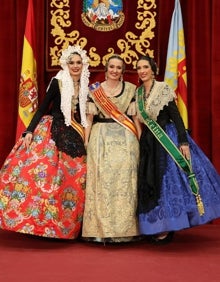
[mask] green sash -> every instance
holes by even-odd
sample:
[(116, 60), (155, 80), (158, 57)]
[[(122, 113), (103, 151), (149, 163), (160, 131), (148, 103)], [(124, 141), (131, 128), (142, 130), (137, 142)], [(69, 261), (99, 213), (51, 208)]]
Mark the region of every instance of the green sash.
[(198, 209), (200, 215), (203, 215), (205, 213), (203, 203), (201, 197), (199, 193), (199, 188), (195, 175), (192, 170), (192, 168), (191, 161), (185, 158), (177, 147), (167, 135), (157, 122), (151, 119), (148, 115), (145, 109), (143, 96), (142, 93), (143, 86), (142, 86), (138, 88), (138, 105), (140, 113), (144, 121), (145, 125), (149, 128), (156, 138), (181, 169), (186, 173), (188, 177), (191, 190), (194, 195), (195, 195)]

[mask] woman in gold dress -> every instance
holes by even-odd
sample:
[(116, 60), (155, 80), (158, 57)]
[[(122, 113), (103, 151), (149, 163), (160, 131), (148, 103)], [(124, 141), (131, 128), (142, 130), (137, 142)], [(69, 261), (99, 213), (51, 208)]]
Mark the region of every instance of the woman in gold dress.
[(91, 85), (88, 106), (88, 118), (91, 130), (87, 137), (88, 142), (87, 151), (87, 168), (86, 191), (86, 199), (83, 223), (82, 237), (88, 241), (105, 242), (125, 242), (133, 240), (138, 237), (138, 228), (136, 215), (137, 199), (137, 173), (139, 157), (139, 146), (138, 137), (141, 131), (136, 126), (136, 108), (134, 99), (136, 86), (133, 84), (122, 80), (125, 65), (121, 57), (117, 55), (113, 55), (108, 59), (105, 70), (106, 78), (104, 82)]

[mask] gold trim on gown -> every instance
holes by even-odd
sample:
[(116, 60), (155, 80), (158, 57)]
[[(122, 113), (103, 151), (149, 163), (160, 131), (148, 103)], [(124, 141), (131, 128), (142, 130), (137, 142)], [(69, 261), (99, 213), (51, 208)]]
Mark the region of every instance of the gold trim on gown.
[[(122, 241), (127, 241), (139, 234), (136, 214), (137, 200), (137, 173), (139, 158), (139, 142), (134, 134), (116, 122), (98, 122), (93, 124), (89, 142), (87, 149), (87, 168), (86, 191), (86, 199), (83, 222), (82, 237), (90, 238), (96, 241), (105, 241), (107, 238), (117, 242)], [(117, 96), (112, 98), (112, 100), (122, 112), (126, 112), (134, 95), (136, 86), (125, 81), (125, 87), (123, 92)], [(97, 108), (99, 115), (101, 114)]]

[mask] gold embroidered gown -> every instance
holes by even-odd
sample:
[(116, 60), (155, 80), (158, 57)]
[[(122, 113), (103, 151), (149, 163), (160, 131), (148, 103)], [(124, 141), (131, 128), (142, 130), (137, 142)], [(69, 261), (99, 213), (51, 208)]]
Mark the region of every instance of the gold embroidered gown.
[[(118, 123), (103, 114), (93, 100), (88, 107), (90, 113), (95, 114), (94, 121), (87, 150), (87, 168), (86, 191), (86, 199), (83, 224), (82, 236), (88, 239), (98, 241), (130, 241), (131, 237), (138, 235), (138, 230), (136, 214), (137, 202), (137, 172), (139, 157), (139, 143), (137, 137), (131, 132)], [(121, 111), (132, 115), (132, 105), (135, 106), (134, 95), (136, 86), (124, 81), (121, 93), (111, 99)]]

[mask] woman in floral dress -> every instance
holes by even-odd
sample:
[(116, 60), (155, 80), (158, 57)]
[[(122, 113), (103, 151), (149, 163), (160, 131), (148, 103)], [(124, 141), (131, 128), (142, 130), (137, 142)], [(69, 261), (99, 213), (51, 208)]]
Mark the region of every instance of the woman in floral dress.
[(78, 46), (70, 46), (62, 51), (60, 61), (62, 69), (52, 78), (43, 101), (26, 130), (16, 144), (5, 161), (0, 172), (0, 228), (12, 231), (53, 238), (74, 239), (78, 237), (80, 233), (85, 200), (84, 191), (85, 187), (86, 165), (85, 161), (86, 153), (84, 142), (85, 129), (87, 125), (85, 110), (89, 83), (88, 58), (85, 51)]

